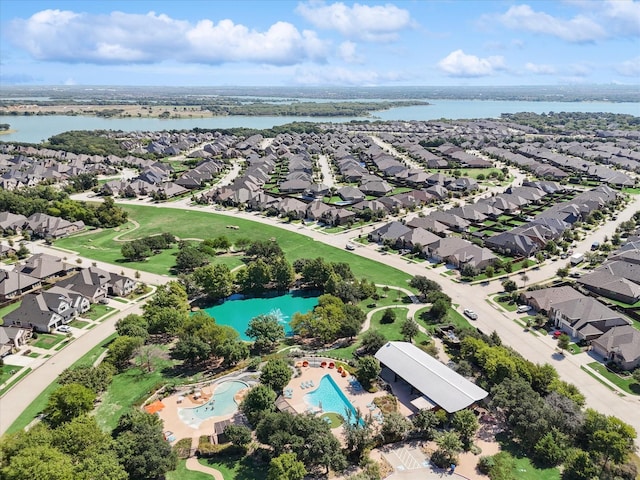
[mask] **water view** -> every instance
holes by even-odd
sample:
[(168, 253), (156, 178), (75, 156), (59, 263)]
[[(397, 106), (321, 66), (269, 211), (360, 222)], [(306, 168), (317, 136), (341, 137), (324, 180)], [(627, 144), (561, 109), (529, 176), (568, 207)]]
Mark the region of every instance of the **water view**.
[(547, 102), (480, 100), (428, 100), (431, 104), (427, 106), (400, 107), (374, 113), (374, 117), (298, 117), (276, 116), (232, 116), (201, 118), (168, 119), (150, 118), (105, 118), (86, 116), (63, 116), (59, 115), (43, 116), (0, 116), (0, 123), (8, 123), (15, 132), (0, 136), (0, 141), (39, 143), (54, 135), (71, 130), (95, 130), (99, 129), (131, 131), (188, 130), (194, 128), (220, 129), (240, 127), (263, 129), (294, 122), (323, 122), (342, 123), (354, 120), (415, 120), (422, 121), (444, 119), (498, 118), (501, 113), (532, 112), (537, 113), (560, 112), (603, 112), (640, 115), (640, 105), (632, 102), (621, 103), (599, 102)]
[(203, 309), (206, 313), (215, 319), (217, 324), (230, 326), (237, 330), (242, 340), (251, 340), (244, 334), (251, 319), (260, 315), (270, 314), (275, 315), (283, 326), (287, 335), (292, 333), (288, 323), (295, 313), (306, 313), (314, 308), (318, 303), (318, 297), (307, 295), (301, 292), (292, 292), (282, 296), (264, 298), (238, 299), (232, 298), (219, 305)]

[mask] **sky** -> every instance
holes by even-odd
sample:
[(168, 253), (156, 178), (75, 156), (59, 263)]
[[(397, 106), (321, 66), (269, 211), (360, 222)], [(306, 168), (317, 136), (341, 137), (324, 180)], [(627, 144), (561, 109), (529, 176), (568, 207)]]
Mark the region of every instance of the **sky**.
[(70, 1), (0, 0), (0, 85), (139, 85), (182, 86), (467, 86), (609, 84), (640, 84), (640, 0), (499, 0), (441, 0), (363, 1), (357, 2), (266, 0)]

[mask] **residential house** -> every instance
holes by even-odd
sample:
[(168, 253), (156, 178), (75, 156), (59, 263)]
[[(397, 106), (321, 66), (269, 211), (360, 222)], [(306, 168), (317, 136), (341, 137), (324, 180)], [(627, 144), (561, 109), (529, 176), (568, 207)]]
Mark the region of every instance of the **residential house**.
[(413, 229), (397, 221), (393, 221), (382, 226), (368, 234), (368, 239), (373, 242), (382, 243), (386, 241), (395, 244), (404, 235), (410, 232)]
[(623, 302), (629, 304), (633, 304), (640, 300), (640, 286), (629, 279), (613, 274), (610, 270), (605, 267), (596, 270), (577, 279), (578, 283), (588, 290), (602, 296)]
[(21, 234), (23, 228), (27, 223), (27, 218), (23, 215), (15, 214), (8, 212), (0, 212), (0, 232), (3, 234)]
[(640, 331), (630, 325), (622, 325), (620, 326), (614, 326), (591, 343), (593, 351), (607, 360), (615, 363), (624, 370), (631, 370), (640, 367)]
[(80, 294), (88, 299), (92, 303), (97, 303), (102, 299), (107, 297), (108, 292), (110, 288), (111, 273), (95, 267), (81, 269), (81, 270), (75, 274), (56, 283), (57, 286), (63, 287), (72, 292)]
[(499, 259), (493, 252), (486, 248), (471, 244), (456, 251), (444, 260), (454, 265), (461, 269), (464, 265), (468, 265), (480, 271), (493, 264)]
[(110, 273), (109, 293), (111, 295), (122, 297), (126, 297), (134, 291), (137, 282), (129, 277), (114, 273)]
[(33, 213), (27, 220), (27, 224), (25, 228), (34, 236), (42, 238), (59, 238), (83, 230), (85, 226), (84, 222), (80, 221), (74, 222), (70, 222), (61, 218), (52, 216), (42, 213)]
[(4, 302), (10, 300), (37, 289), (41, 287), (41, 280), (29, 275), (14, 271), (0, 270), (0, 301)]
[(552, 305), (561, 302), (585, 297), (583, 294), (570, 286), (563, 286), (561, 287), (555, 287), (523, 292), (520, 297), (523, 302), (531, 306), (535, 310), (544, 313), (548, 313), (550, 310)]
[(456, 237), (446, 237), (444, 238), (439, 238), (438, 241), (429, 246), (427, 252), (428, 256), (437, 262), (443, 262), (457, 251), (472, 245), (469, 241)]
[(23, 265), (16, 265), (14, 271), (28, 275), (40, 279), (42, 281), (64, 276), (77, 268), (72, 265), (68, 264), (58, 257), (42, 253), (32, 255)]
[(0, 357), (7, 355), (18, 349), (22, 346), (25, 345), (31, 336), (31, 330), (12, 325), (8, 326), (0, 326)]
[(60, 295), (54, 293), (40, 292), (25, 295), (19, 308), (5, 315), (4, 319), (5, 325), (13, 325), (31, 328), (38, 332), (48, 333), (59, 326), (68, 323), (72, 319), (75, 312), (72, 306), (72, 301), (68, 296)]
[(621, 315), (617, 312), (610, 309), (591, 297), (576, 298), (578, 299), (567, 300), (556, 303), (551, 306), (550, 317), (556, 327), (564, 331), (573, 337), (579, 340), (590, 341), (598, 337), (615, 326), (630, 325), (631, 321)]

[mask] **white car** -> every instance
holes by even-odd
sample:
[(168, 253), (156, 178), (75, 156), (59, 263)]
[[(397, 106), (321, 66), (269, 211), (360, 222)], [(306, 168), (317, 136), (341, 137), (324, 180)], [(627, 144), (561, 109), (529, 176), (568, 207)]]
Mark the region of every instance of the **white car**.
[(355, 245), (354, 245), (351, 243), (347, 243), (345, 248), (348, 250), (352, 251), (355, 250)]
[(469, 318), (472, 320), (476, 320), (478, 317), (478, 316), (473, 310), (469, 309), (464, 309), (463, 313)]
[(67, 333), (71, 332), (71, 328), (67, 325), (61, 325), (57, 327), (56, 330), (63, 333)]

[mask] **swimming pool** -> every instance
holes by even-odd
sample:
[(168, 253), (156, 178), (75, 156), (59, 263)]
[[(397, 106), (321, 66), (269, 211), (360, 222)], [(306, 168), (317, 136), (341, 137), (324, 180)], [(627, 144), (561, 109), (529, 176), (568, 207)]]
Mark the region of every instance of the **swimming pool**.
[(317, 389), (309, 393), (304, 396), (304, 401), (309, 405), (317, 408), (321, 408), (323, 412), (333, 412), (339, 414), (347, 420), (347, 411), (351, 412), (351, 422), (354, 423), (356, 416), (356, 410), (330, 375), (326, 374), (322, 378)]
[(197, 407), (189, 408), (182, 408), (178, 410), (178, 414), (182, 421), (189, 425), (197, 428), (203, 421), (215, 416), (224, 416), (232, 414), (239, 408), (234, 398), (239, 391), (249, 387), (246, 383), (235, 380), (221, 383), (217, 385), (210, 400), (206, 403)]

